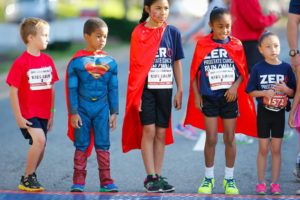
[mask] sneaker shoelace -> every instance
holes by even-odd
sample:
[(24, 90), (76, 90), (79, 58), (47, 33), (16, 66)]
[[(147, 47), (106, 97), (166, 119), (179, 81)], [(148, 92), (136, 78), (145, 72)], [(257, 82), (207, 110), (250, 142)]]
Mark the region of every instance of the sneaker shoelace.
[(227, 182), (228, 187), (232, 188), (236, 188), (235, 181), (232, 179), (228, 179)]
[(280, 188), (279, 184), (272, 184), (272, 191), (275, 192), (280, 192)]
[(212, 179), (207, 178), (206, 177), (202, 184), (202, 187), (209, 187), (209, 183), (210, 185), (212, 181), (210, 180)]

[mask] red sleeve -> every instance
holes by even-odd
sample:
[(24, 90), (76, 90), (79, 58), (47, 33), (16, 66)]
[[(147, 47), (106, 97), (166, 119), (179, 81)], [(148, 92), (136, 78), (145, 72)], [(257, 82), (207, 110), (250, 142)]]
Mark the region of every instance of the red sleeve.
[(237, 0), (236, 6), (237, 4), (237, 10), (241, 13), (239, 13), (241, 18), (253, 29), (257, 29), (259, 30), (272, 25), (272, 24), (276, 22), (277, 18), (276, 16), (272, 14), (268, 15), (265, 16), (260, 5), (258, 0)]
[(59, 78), (56, 70), (55, 65), (51, 57), (48, 58), (50, 58), (51, 68), (52, 66), (53, 75), (52, 84), (54, 84), (57, 80), (58, 82)]
[(22, 63), (18, 58), (12, 65), (12, 66), (9, 72), (7, 77), (6, 82), (9, 86), (13, 86), (17, 88), (21, 85), (22, 81), (23, 74), (22, 67)]

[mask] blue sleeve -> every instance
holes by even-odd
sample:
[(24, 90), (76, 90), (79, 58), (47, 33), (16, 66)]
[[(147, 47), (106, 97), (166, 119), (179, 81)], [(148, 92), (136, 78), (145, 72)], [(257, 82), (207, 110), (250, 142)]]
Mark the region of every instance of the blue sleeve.
[(175, 46), (176, 44), (175, 49), (176, 47), (175, 51), (176, 55), (175, 53), (175, 61), (179, 60), (184, 58), (184, 54), (182, 45), (181, 36), (180, 32), (178, 31), (177, 30), (176, 34), (175, 38), (176, 36), (175, 42), (176, 40)]
[(118, 76), (117, 78), (118, 71), (118, 67), (116, 62), (114, 61), (112, 62), (111, 71), (112, 75), (109, 81), (108, 86), (108, 98), (109, 102), (110, 114), (118, 114), (119, 112), (119, 105), (118, 88)]
[(247, 84), (246, 91), (248, 93), (252, 92), (253, 91), (258, 90), (257, 85), (259, 81), (258, 78), (258, 73), (255, 67), (254, 67), (251, 72), (249, 80)]
[(69, 113), (73, 115), (78, 113), (78, 78), (75, 70), (74, 59), (69, 65), (67, 73), (68, 73), (68, 80), (67, 84), (68, 90), (68, 97), (67, 97), (69, 101)]

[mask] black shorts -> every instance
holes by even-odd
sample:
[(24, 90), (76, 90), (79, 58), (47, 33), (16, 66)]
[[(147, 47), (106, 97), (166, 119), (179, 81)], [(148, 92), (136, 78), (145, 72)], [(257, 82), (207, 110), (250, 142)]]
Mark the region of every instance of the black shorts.
[[(32, 125), (30, 125), (30, 127), (35, 128), (40, 128), (42, 129), (44, 133), (46, 138), (47, 138), (47, 127), (48, 121), (47, 119), (43, 119), (35, 117), (34, 118), (26, 119), (32, 123)], [(25, 139), (29, 139), (29, 144), (32, 145), (33, 143), (32, 138), (27, 129), (22, 128), (20, 129)]]
[(277, 112), (266, 109), (264, 106), (259, 104), (257, 107), (257, 124), (258, 138), (271, 138), (269, 137), (276, 138), (283, 138), (285, 125), (285, 109), (283, 109)]
[(142, 104), (141, 108), (140, 117), (142, 125), (147, 125), (154, 124), (159, 127), (166, 128), (170, 127), (169, 126), (169, 122), (171, 114), (172, 102), (172, 89), (152, 89), (144, 88), (144, 90), (142, 96)]
[(216, 98), (212, 99), (211, 97), (203, 96), (202, 95), (203, 103), (202, 111), (206, 117), (216, 117), (220, 116), (223, 119), (230, 119), (237, 118), (238, 114), (239, 114), (238, 109), (238, 105), (237, 100), (232, 102), (227, 102), (226, 97), (223, 96), (219, 98)]

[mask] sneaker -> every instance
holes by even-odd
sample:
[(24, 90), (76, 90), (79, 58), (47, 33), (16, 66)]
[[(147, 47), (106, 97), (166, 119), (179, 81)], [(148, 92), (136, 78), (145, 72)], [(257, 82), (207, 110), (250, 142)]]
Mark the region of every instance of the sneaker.
[(175, 187), (169, 184), (166, 179), (167, 179), (167, 178), (160, 176), (157, 175), (162, 188), (162, 191), (166, 193), (173, 192), (175, 191)]
[(71, 192), (84, 192), (84, 185), (78, 184), (73, 184), (71, 187), (70, 193)]
[(225, 189), (225, 194), (234, 195), (240, 194), (239, 193), (239, 191), (237, 187), (234, 179), (224, 179), (223, 183), (224, 191)]
[(266, 193), (267, 188), (265, 183), (260, 183), (256, 185), (256, 193), (260, 195), (265, 195)]
[(144, 182), (144, 186), (147, 192), (157, 193), (162, 192), (163, 192), (163, 191), (162, 187), (161, 182), (160, 182), (158, 177), (154, 177), (150, 175), (148, 175), (145, 180)]
[(293, 169), (293, 174), (298, 182), (299, 180), (300, 182), (300, 163), (296, 163), (296, 166), (294, 170)]
[(212, 194), (212, 189), (213, 191), (215, 181), (214, 178), (210, 178), (204, 177), (206, 178), (203, 178), (202, 182), (198, 189), (198, 193), (201, 194)]
[(270, 191), (272, 195), (280, 195), (281, 193), (280, 185), (276, 183), (271, 183), (270, 187)]
[(111, 183), (100, 187), (100, 192), (118, 192), (118, 187), (113, 183)]
[(195, 130), (191, 125), (187, 125), (185, 126), (180, 123), (179, 123), (174, 130), (175, 133), (184, 137), (191, 140), (196, 140), (198, 139), (198, 135)]
[(20, 184), (18, 186), (19, 189), (24, 191), (33, 192), (40, 192), (44, 190), (44, 189), (39, 183), (36, 178), (36, 175), (32, 175), (34, 174), (30, 175), (26, 178), (23, 176), (21, 177)]

